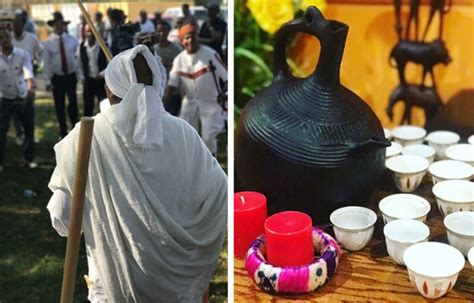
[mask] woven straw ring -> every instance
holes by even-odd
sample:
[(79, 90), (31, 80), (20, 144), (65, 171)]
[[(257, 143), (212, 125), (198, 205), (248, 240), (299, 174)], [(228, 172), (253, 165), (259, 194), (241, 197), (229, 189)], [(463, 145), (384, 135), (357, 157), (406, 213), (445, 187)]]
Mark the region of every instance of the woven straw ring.
[(312, 235), (315, 248), (321, 255), (321, 257), (316, 257), (311, 264), (302, 266), (276, 267), (269, 264), (264, 257), (265, 251), (265, 239), (263, 235), (259, 236), (252, 244), (247, 254), (246, 264), (246, 268), (249, 274), (261, 289), (268, 292), (293, 293), (303, 293), (313, 291), (322, 285), (335, 273), (337, 266), (339, 257), (342, 255), (342, 251), (336, 241), (329, 235), (318, 228), (313, 227)]

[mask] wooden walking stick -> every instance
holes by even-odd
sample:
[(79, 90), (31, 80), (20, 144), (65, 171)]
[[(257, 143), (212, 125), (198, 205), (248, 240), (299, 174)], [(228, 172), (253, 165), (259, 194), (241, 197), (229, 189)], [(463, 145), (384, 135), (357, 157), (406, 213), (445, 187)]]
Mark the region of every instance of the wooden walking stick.
[(82, 3), (81, 0), (78, 0), (78, 4), (81, 11), (87, 23), (91, 29), (95, 37), (98, 42), (108, 61), (110, 61), (111, 60), (113, 56), (102, 37), (95, 27), (92, 20), (89, 15)]
[(78, 148), (72, 197), (72, 206), (70, 214), (70, 224), (69, 228), (66, 252), (60, 303), (72, 303), (74, 292), (80, 241), (81, 235), (81, 230), (87, 180), (94, 121), (91, 117), (83, 117), (81, 120), (79, 137)]

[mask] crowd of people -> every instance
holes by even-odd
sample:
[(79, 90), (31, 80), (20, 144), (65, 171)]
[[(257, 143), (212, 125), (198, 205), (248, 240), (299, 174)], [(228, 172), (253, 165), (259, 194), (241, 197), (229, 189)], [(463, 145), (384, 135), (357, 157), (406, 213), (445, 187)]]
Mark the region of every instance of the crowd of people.
[[(94, 106), (107, 97), (104, 78), (104, 72), (108, 64), (105, 54), (84, 17), (80, 16), (80, 23), (76, 26), (77, 33), (68, 33), (68, 23), (60, 12), (55, 12), (47, 23), (52, 29), (52, 34), (42, 44), (34, 33), (34, 27), (26, 12), (17, 12), (11, 24), (0, 25), (0, 103), (0, 174), (4, 169), (6, 134), (12, 119), (16, 134), (16, 143), (24, 146), (24, 159), (30, 168), (36, 168), (34, 131), (35, 111), (34, 102), (37, 89), (36, 77), (43, 77), (45, 84), (45, 88), (53, 97), (56, 116), (59, 127), (59, 140), (65, 137), (79, 120), (81, 115), (78, 109), (78, 83), (82, 84), (83, 116), (92, 116), (97, 111)], [(217, 135), (224, 130), (226, 114), (225, 99), (227, 82), (226, 55), (223, 49), (228, 24), (219, 17), (220, 6), (216, 1), (207, 4), (208, 18), (200, 27), (188, 4), (182, 4), (182, 16), (171, 23), (163, 18), (158, 10), (152, 18), (148, 18), (148, 13), (142, 9), (136, 22), (127, 22), (127, 17), (121, 9), (107, 9), (106, 17), (99, 11), (94, 16), (94, 26), (114, 56), (141, 44), (146, 45), (166, 69), (167, 79), (167, 86), (163, 99), (164, 106), (168, 112), (185, 120), (200, 132), (202, 139), (213, 155), (217, 154)], [(42, 75), (37, 74), (38, 66), (42, 66)], [(69, 117), (69, 125), (65, 116)]]

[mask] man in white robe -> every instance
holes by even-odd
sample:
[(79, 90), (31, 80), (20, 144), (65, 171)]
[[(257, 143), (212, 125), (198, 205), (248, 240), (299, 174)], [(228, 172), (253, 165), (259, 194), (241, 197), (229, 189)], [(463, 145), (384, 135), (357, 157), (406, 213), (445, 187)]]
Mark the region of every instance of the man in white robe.
[[(224, 130), (225, 124), (225, 113), (218, 101), (220, 80), (227, 82), (227, 72), (217, 52), (207, 46), (199, 44), (196, 29), (191, 23), (180, 27), (180, 37), (184, 50), (174, 59), (168, 82), (168, 86), (164, 100), (166, 106), (170, 103), (173, 93), (178, 87), (182, 89), (184, 93), (180, 115), (180, 117), (197, 129), (200, 127), (201, 137), (212, 153), (216, 155), (218, 150), (217, 141), (217, 135)], [(215, 70), (212, 71), (211, 63)]]
[[(182, 120), (166, 113), (161, 100), (166, 82), (166, 73), (164, 68), (144, 45), (140, 45), (114, 57), (105, 71), (106, 89), (111, 105), (106, 111), (95, 116), (95, 121), (82, 226), (87, 250), (89, 270), (89, 300), (93, 302), (200, 302), (206, 291), (224, 239), (227, 217), (227, 179), (219, 164), (211, 154), (194, 129)], [(54, 193), (48, 205), (53, 227), (63, 236), (67, 235), (77, 145), (80, 123), (55, 147), (57, 165), (50, 182), (49, 187)]]

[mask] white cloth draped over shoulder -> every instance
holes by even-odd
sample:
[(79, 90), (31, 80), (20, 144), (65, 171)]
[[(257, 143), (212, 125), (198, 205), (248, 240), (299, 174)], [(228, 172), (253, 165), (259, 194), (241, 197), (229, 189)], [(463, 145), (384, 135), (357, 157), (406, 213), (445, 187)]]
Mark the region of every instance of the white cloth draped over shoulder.
[[(124, 95), (122, 102), (111, 106), (107, 111), (94, 117), (95, 121), (82, 226), (88, 252), (96, 268), (109, 302), (200, 302), (207, 287), (224, 239), (227, 217), (227, 179), (219, 164), (212, 156), (195, 130), (185, 122), (168, 114), (152, 103), (150, 96), (162, 96), (162, 92), (152, 87), (134, 84), (133, 80), (129, 83), (130, 91), (112, 91)], [(55, 147), (57, 165), (49, 185), (50, 189), (72, 192), (78, 138), (80, 123), (60, 142)], [(149, 132), (151, 126), (160, 127), (161, 138)], [(138, 50), (149, 61), (148, 50)], [(125, 100), (133, 95), (139, 97), (135, 100)], [(140, 107), (144, 101), (146, 112)], [(153, 102), (162, 103), (159, 97)], [(114, 77), (118, 77), (117, 71), (113, 71)], [(134, 72), (133, 68), (123, 73)], [(136, 47), (131, 53), (137, 52)]]

